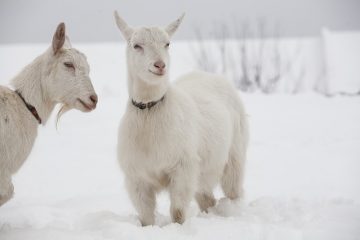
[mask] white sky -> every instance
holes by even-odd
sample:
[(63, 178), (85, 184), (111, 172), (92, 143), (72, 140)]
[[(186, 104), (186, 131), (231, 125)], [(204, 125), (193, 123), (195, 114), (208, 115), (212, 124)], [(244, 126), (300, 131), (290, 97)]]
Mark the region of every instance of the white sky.
[(265, 24), (266, 34), (270, 36), (274, 33), (274, 26), (278, 26), (280, 36), (314, 36), (319, 35), (322, 27), (326, 27), (334, 30), (360, 30), (360, 0), (218, 0), (214, 1), (210, 0), (110, 0), (95, 1), (91, 0), (0, 0), (0, 43), (27, 42), (48, 42), (52, 37), (53, 32), (59, 22), (64, 21), (72, 41), (88, 42), (101, 41), (116, 41), (120, 39), (119, 33), (115, 26), (112, 13), (115, 8), (131, 25), (165, 25), (169, 23), (182, 13), (186, 11), (186, 18), (176, 36), (177, 39), (186, 39), (194, 37), (195, 28), (202, 28), (204, 33), (210, 31), (216, 23), (227, 23), (232, 29), (236, 21), (238, 26), (243, 26), (244, 21), (255, 27), (260, 18)]

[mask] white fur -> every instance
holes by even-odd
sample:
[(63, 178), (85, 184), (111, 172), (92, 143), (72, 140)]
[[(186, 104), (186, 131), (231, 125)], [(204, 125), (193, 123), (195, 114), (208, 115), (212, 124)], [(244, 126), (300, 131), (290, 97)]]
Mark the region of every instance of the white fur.
[[(65, 24), (60, 24), (55, 33), (51, 47), (22, 70), (12, 81), (13, 88), (19, 91), (27, 102), (35, 107), (41, 119), (43, 124), (45, 124), (56, 104), (60, 103), (64, 105), (65, 110), (75, 108), (85, 112), (90, 111), (96, 107), (97, 98), (89, 77), (89, 67), (85, 55), (71, 47), (70, 41), (65, 39)], [(0, 86), (0, 206), (6, 202), (12, 197), (14, 189), (13, 185), (11, 181), (11, 177), (22, 165), (30, 153), (37, 135), (38, 122), (26, 107), (23, 101), (15, 92), (8, 88)], [(66, 67), (63, 63), (71, 63), (74, 67)], [(94, 100), (90, 99), (91, 95)]]
[[(216, 203), (213, 194), (214, 187), (220, 182), (225, 195), (232, 200), (242, 196), (243, 177), (248, 137), (248, 130), (245, 112), (236, 90), (229, 81), (220, 76), (202, 72), (192, 72), (180, 78), (173, 84), (169, 84), (168, 76), (169, 54), (165, 45), (180, 24), (182, 17), (164, 29), (155, 27), (134, 29), (130, 27), (115, 13), (117, 24), (128, 43), (127, 51), (129, 99), (126, 111), (121, 121), (118, 137), (118, 158), (125, 175), (128, 192), (143, 225), (154, 224), (154, 213), (156, 202), (156, 193), (161, 190), (167, 188), (170, 194), (171, 204), (170, 214), (174, 222), (183, 223), (185, 219), (186, 211), (192, 198), (195, 197), (201, 210), (205, 211)], [(143, 103), (160, 100), (162, 96), (166, 97), (150, 109), (141, 110), (132, 105), (131, 99)], [(160, 76), (150, 72), (155, 70), (153, 64), (159, 60), (165, 63), (165, 72)], [(136, 44), (141, 44), (142, 49), (133, 49)]]

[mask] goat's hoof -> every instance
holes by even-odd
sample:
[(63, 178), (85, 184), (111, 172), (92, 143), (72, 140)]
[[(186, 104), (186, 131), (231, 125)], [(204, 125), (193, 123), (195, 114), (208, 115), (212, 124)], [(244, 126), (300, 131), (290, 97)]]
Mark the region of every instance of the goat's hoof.
[(172, 212), (172, 218), (173, 222), (180, 223), (178, 224), (183, 224), (185, 220), (185, 215), (183, 210), (178, 209), (174, 209)]
[(144, 220), (146, 219), (140, 219), (141, 225), (143, 227), (154, 225), (154, 221), (155, 222), (152, 218), (151, 220), (149, 219)]
[(215, 206), (216, 204), (216, 200), (212, 195), (204, 194), (197, 194), (196, 197), (197, 202), (199, 207), (202, 213), (203, 212), (208, 213), (208, 209)]

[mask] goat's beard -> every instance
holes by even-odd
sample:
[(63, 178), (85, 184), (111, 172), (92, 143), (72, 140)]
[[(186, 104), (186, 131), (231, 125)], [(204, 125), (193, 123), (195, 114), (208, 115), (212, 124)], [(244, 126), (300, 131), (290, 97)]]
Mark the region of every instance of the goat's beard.
[(60, 119), (63, 114), (72, 109), (71, 108), (69, 105), (63, 104), (62, 104), (57, 114), (56, 119), (56, 129), (58, 129), (58, 124)]

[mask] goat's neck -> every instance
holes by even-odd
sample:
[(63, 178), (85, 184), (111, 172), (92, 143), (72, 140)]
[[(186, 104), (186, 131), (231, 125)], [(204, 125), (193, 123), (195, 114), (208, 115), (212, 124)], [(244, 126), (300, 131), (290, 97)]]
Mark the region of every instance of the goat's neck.
[(168, 79), (165, 79), (158, 84), (154, 85), (149, 84), (145, 81), (136, 76), (129, 74), (129, 83), (128, 81), (129, 92), (130, 98), (138, 102), (146, 103), (150, 102), (157, 101), (163, 97), (165, 95), (169, 85), (169, 83)]
[(12, 80), (12, 84), (15, 90), (19, 91), (27, 103), (35, 107), (43, 123), (45, 124), (55, 106), (55, 102), (51, 101), (45, 90), (43, 84), (49, 74), (48, 66), (49, 68), (49, 63), (46, 58), (46, 54), (43, 54), (35, 59), (33, 62), (28, 65)]

